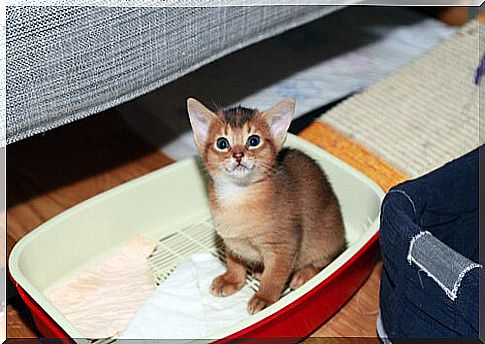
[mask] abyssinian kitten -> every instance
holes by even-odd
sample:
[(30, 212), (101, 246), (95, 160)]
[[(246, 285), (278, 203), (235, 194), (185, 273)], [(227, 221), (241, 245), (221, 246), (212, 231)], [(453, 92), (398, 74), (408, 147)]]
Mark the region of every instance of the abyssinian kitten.
[(259, 291), (252, 296), (247, 305), (248, 313), (254, 314), (278, 300), (290, 278), (290, 288), (296, 289), (314, 276), (345, 248), (344, 228), (339, 203), (326, 177), (315, 161), (299, 150), (282, 148), (289, 125), (294, 115), (295, 103), (292, 99), (284, 99), (266, 111), (238, 107), (223, 111), (212, 112), (196, 99), (188, 98), (187, 106), (196, 144), (210, 177), (208, 189), (211, 208), (217, 231), (225, 243), (227, 255), (227, 272), (214, 279), (211, 286), (211, 293), (217, 296), (228, 296), (243, 288), (246, 276), (246, 263), (263, 266)]

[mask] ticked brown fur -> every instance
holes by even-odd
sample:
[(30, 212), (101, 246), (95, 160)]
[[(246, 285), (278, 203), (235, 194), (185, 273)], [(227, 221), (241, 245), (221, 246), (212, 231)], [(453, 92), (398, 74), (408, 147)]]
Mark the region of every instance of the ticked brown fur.
[[(213, 113), (196, 100), (188, 99), (188, 109), (196, 142), (206, 167), (211, 177), (208, 189), (211, 207), (218, 234), (223, 238), (227, 253), (227, 272), (215, 279), (210, 289), (214, 295), (223, 296), (231, 295), (244, 286), (246, 274), (246, 262), (263, 266), (260, 288), (248, 302), (248, 311), (253, 314), (278, 300), (290, 278), (290, 288), (296, 289), (314, 276), (345, 248), (344, 228), (338, 201), (322, 170), (311, 158), (298, 150), (282, 148), (286, 133), (294, 113), (294, 101), (286, 99), (265, 112), (240, 107)], [(222, 137), (228, 141), (228, 147), (221, 150), (216, 142)], [(252, 146), (247, 142), (255, 135), (260, 138), (258, 146)]]

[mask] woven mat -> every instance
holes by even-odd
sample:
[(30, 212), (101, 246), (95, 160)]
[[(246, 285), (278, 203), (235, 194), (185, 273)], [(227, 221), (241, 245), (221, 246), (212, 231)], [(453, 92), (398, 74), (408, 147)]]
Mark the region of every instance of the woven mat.
[(479, 41), (480, 37), (485, 37), (485, 27), (474, 20), (461, 28), (456, 34), (440, 43), (433, 49), (410, 64), (371, 86), (366, 90), (341, 103), (325, 114), (304, 131), (301, 136), (321, 146), (365, 173), (377, 182), (385, 190), (406, 178), (414, 178), (430, 171), (458, 157), (475, 148), (482, 142), (484, 136), (479, 127), (479, 88), (475, 83), (475, 72), (485, 45)]

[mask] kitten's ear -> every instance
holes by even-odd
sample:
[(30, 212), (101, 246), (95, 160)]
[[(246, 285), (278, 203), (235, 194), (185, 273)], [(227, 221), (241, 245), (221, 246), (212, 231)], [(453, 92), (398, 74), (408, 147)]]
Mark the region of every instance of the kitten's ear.
[(272, 135), (277, 144), (281, 146), (284, 142), (285, 137), (290, 124), (294, 116), (295, 112), (295, 100), (291, 98), (285, 98), (269, 109), (262, 114), (267, 121)]
[(207, 108), (200, 102), (193, 98), (187, 98), (187, 108), (191, 125), (193, 130), (195, 141), (199, 149), (203, 148), (208, 138), (209, 127), (211, 123), (211, 121), (217, 117), (214, 113)]

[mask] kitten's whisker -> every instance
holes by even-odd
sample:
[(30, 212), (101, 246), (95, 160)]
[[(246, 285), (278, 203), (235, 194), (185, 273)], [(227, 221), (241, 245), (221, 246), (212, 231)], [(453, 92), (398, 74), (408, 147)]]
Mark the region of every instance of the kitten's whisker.
[(285, 174), (285, 172), (273, 165), (270, 165), (263, 162), (257, 162), (256, 165), (261, 168), (267, 169), (267, 173), (274, 174), (281, 174), (281, 175)]

